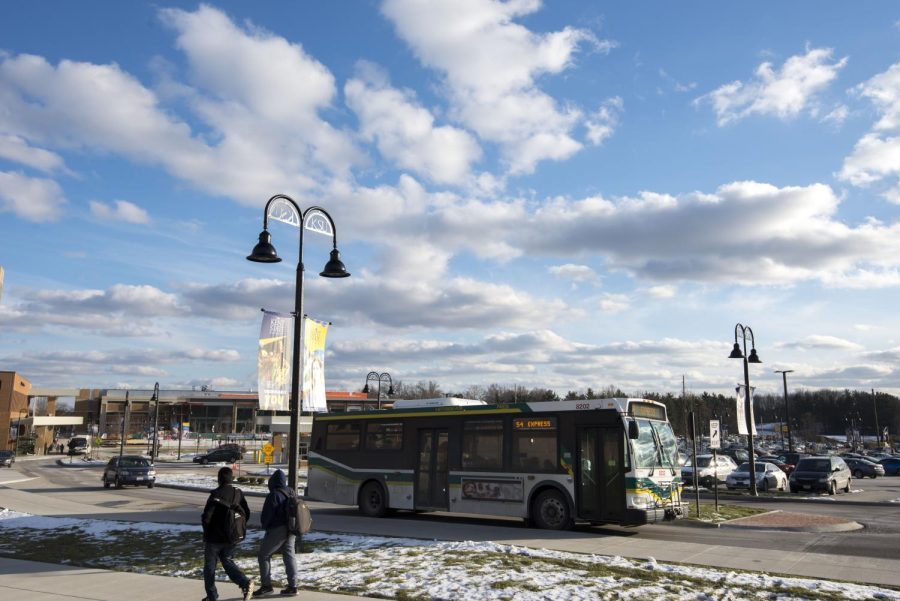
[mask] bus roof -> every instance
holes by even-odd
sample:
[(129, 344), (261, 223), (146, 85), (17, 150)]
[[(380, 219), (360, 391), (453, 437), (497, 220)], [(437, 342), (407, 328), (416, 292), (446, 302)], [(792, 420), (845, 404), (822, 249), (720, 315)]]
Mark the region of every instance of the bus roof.
[(332, 421), (358, 419), (380, 419), (396, 417), (412, 417), (431, 414), (454, 415), (524, 414), (537, 412), (558, 411), (613, 410), (625, 415), (629, 412), (629, 405), (636, 403), (646, 406), (652, 404), (663, 408), (664, 416), (664, 405), (655, 401), (638, 398), (607, 398), (599, 399), (521, 403), (502, 405), (451, 405), (416, 407), (397, 407), (397, 400), (393, 409), (386, 409), (354, 412), (316, 413), (313, 418), (320, 421)]

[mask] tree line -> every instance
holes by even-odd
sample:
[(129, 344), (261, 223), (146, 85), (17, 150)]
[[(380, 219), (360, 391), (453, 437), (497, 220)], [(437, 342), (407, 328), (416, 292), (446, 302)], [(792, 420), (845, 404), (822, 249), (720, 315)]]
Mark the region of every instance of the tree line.
[[(629, 394), (614, 386), (569, 391), (562, 397), (551, 389), (538, 387), (506, 386), (495, 384), (484, 386), (471, 386), (459, 392), (445, 392), (435, 381), (408, 383), (398, 382), (394, 384), (394, 399), (418, 399), (452, 396), (482, 400), (491, 404), (499, 404), (622, 397), (639, 397), (659, 401), (666, 405), (670, 421), (678, 435), (686, 435), (689, 415), (693, 410), (698, 432), (705, 433), (710, 419), (719, 419), (726, 434), (737, 432), (736, 396), (703, 392), (699, 394), (678, 395), (648, 391)], [(823, 434), (842, 435), (852, 427), (857, 428), (862, 436), (876, 436), (876, 420), (880, 430), (887, 427), (891, 436), (900, 435), (900, 398), (890, 394), (874, 391), (819, 389), (815, 390), (799, 390), (789, 393), (788, 400), (792, 433), (807, 440), (812, 440)], [(758, 394), (753, 397), (754, 415), (757, 423), (786, 423), (784, 395)]]

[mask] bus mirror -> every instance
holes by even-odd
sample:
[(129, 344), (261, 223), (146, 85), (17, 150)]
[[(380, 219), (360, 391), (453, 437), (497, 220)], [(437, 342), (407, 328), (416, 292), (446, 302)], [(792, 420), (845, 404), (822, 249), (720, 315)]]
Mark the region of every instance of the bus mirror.
[(639, 439), (639, 430), (637, 422), (633, 420), (628, 422), (628, 435), (629, 439)]

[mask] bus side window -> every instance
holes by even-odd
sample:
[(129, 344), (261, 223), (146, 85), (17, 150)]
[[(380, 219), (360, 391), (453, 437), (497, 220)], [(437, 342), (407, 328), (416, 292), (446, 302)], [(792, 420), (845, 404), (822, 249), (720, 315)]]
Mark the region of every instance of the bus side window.
[(325, 444), (326, 450), (358, 450), (360, 446), (361, 423), (357, 422), (343, 422), (328, 424), (326, 430), (326, 440)]

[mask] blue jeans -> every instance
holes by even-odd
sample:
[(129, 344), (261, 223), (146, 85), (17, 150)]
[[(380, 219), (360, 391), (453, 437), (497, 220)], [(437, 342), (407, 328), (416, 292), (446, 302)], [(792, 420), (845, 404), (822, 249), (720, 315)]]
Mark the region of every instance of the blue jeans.
[(229, 579), (243, 589), (250, 585), (250, 579), (245, 576), (233, 560), (233, 555), (237, 545), (226, 543), (215, 543), (205, 542), (203, 575), (206, 595), (211, 601), (218, 599), (215, 577), (217, 562), (220, 561)]
[(296, 536), (288, 533), (286, 525), (280, 525), (267, 530), (259, 548), (258, 558), (260, 569), (260, 582), (262, 587), (271, 587), (271, 558), (274, 553), (280, 552), (283, 559), (288, 583), (287, 587), (297, 587), (297, 567), (295, 553)]

